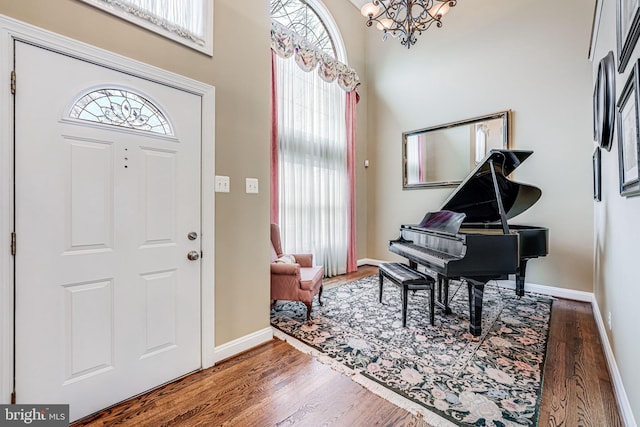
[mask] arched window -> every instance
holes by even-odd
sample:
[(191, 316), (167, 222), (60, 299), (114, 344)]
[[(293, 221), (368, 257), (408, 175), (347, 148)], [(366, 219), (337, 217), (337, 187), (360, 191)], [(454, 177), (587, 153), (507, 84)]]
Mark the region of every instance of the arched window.
[(338, 58), (332, 39), (324, 23), (313, 9), (307, 4), (299, 0), (271, 0), (271, 16), (273, 20), (288, 28), (305, 39), (319, 50), (330, 55), (334, 58)]
[(109, 125), (151, 132), (164, 135), (173, 136), (173, 131), (167, 119), (158, 107), (142, 96), (126, 90), (111, 88), (104, 88), (89, 92), (76, 101), (69, 113), (70, 118)]
[(271, 0), (273, 58), (275, 101), (273, 116), (276, 120), (272, 151), (278, 155), (272, 156), (272, 180), (272, 220), (280, 224), (282, 244), (288, 253), (313, 253), (315, 264), (324, 266), (325, 275), (330, 276), (346, 273), (350, 226), (349, 207), (349, 177), (347, 166), (346, 92), (354, 89), (358, 83), (357, 74), (345, 64), (346, 58), (344, 46), (335, 22), (320, 0)]

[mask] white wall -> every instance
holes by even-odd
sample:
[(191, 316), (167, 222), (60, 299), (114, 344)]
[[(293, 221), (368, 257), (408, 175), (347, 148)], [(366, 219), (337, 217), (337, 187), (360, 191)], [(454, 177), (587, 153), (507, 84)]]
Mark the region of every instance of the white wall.
[(484, 0), (461, 2), (445, 16), (443, 28), (432, 28), (420, 36), (415, 46), (408, 50), (395, 39), (381, 40), (381, 32), (367, 28), (367, 80), (363, 85), (369, 100), (369, 153), (368, 258), (395, 259), (388, 251), (388, 240), (397, 237), (400, 224), (419, 222), (425, 212), (437, 210), (453, 189), (402, 190), (401, 132), (465, 119), (508, 109), (512, 110), (512, 148), (530, 149), (535, 152), (516, 172), (515, 180), (539, 186), (543, 193), (542, 198), (528, 211), (514, 219), (513, 223), (549, 227), (550, 251), (548, 256), (528, 263), (527, 282), (591, 292), (593, 288), (593, 222), (592, 177), (591, 65), (587, 56), (595, 0), (567, 0), (542, 8), (538, 0)]
[[(619, 193), (617, 128), (611, 151), (602, 151), (602, 202), (594, 204), (595, 208), (594, 222), (595, 226), (595, 273), (594, 290), (602, 318), (607, 322), (608, 313), (611, 313), (612, 328), (607, 330), (609, 341), (614, 354), (635, 419), (640, 419), (640, 370), (638, 366), (640, 355), (640, 341), (638, 330), (640, 323), (640, 311), (637, 306), (640, 299), (640, 284), (638, 269), (640, 262), (640, 252), (638, 246), (640, 239), (640, 197), (624, 198)], [(612, 50), (617, 59), (616, 38), (616, 0), (603, 0), (599, 24), (596, 30), (597, 37), (593, 56), (593, 79), (594, 83), (600, 59)], [(640, 48), (636, 48), (623, 74), (616, 73), (616, 98), (617, 100), (632, 68), (640, 56)], [(619, 63), (616, 59), (616, 70)]]

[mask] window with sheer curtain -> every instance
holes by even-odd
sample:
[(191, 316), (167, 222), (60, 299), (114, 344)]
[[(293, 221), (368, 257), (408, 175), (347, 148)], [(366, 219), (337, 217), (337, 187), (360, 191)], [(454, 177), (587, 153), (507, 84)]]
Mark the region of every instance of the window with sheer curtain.
[(272, 205), (272, 221), (279, 222), (283, 247), (289, 253), (313, 253), (315, 264), (323, 266), (327, 277), (347, 272), (347, 257), (350, 243), (350, 192), (348, 166), (347, 91), (353, 90), (357, 84), (357, 74), (335, 58), (334, 43), (321, 19), (309, 3), (298, 0), (272, 0), (272, 47), (274, 51), (274, 95), (275, 101), (274, 122), (277, 144), (275, 165), (272, 157), (272, 168), (278, 170), (272, 177), (276, 183), (272, 188), (272, 196), (276, 195), (275, 209)]
[(316, 263), (324, 266), (327, 276), (346, 273), (347, 233), (347, 186), (345, 110), (345, 92), (335, 84), (329, 84), (321, 80), (317, 74), (301, 70), (293, 61), (277, 58), (278, 90), (279, 118), (278, 122), (279, 142), (279, 217), (284, 248), (290, 252), (297, 253), (312, 252)]
[(169, 38), (195, 49), (211, 55), (213, 50), (213, 0), (80, 0)]

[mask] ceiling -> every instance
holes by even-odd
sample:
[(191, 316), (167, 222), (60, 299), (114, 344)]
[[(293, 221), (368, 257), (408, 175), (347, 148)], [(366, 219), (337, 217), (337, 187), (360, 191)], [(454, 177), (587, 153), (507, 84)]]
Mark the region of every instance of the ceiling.
[(350, 2), (360, 10), (364, 4), (368, 3), (371, 0), (349, 0)]

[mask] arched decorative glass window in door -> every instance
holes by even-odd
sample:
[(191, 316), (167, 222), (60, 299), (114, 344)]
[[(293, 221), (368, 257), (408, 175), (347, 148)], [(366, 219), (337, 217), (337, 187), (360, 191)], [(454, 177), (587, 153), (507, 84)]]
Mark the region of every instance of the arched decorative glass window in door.
[(89, 92), (76, 101), (70, 111), (69, 116), (71, 118), (154, 133), (173, 137), (173, 131), (165, 115), (150, 101), (138, 94), (123, 89), (103, 88)]

